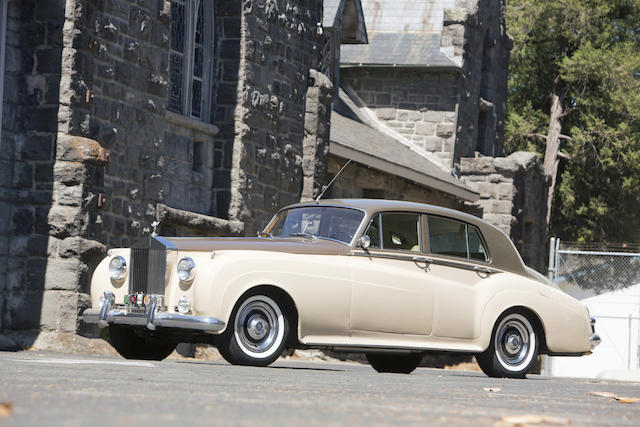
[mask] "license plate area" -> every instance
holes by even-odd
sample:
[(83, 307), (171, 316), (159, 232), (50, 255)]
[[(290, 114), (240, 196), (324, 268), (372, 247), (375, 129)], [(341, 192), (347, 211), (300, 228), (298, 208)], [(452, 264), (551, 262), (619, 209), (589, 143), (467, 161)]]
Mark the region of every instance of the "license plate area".
[(166, 311), (166, 307), (164, 304), (164, 296), (140, 293), (135, 293), (133, 294), (128, 294), (124, 296), (124, 305), (127, 312), (134, 314), (146, 314), (148, 313), (153, 301), (153, 297), (155, 297), (156, 303), (156, 307), (158, 311)]

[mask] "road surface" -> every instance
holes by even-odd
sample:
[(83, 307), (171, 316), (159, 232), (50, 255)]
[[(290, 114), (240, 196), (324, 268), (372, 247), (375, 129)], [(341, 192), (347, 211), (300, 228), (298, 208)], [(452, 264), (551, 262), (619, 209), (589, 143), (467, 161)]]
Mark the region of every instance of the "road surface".
[(640, 383), (552, 378), (533, 376), (526, 380), (491, 379), (478, 372), (455, 371), (420, 368), (410, 375), (377, 374), (369, 366), (341, 363), (316, 363), (296, 361), (279, 361), (267, 368), (231, 366), (223, 362), (205, 362), (189, 359), (158, 362), (130, 361), (111, 356), (69, 355), (50, 352), (25, 351), (13, 353), (0, 351), (0, 417), (0, 426), (72, 426), (93, 427), (123, 425), (131, 426), (248, 425), (515, 425), (504, 421), (502, 417), (529, 414), (544, 415), (572, 425), (599, 425), (640, 426), (640, 401), (624, 405), (610, 398), (587, 395), (591, 391), (611, 392), (626, 397), (640, 397)]

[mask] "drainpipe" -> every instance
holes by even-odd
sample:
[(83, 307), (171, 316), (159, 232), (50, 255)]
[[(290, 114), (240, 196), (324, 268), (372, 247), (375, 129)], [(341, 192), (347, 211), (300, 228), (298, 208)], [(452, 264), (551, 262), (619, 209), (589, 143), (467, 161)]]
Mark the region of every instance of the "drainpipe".
[(458, 130), (457, 127), (459, 110), (460, 100), (460, 94), (458, 94), (457, 97), (454, 113), (455, 114), (454, 131), (452, 145), (451, 159), (450, 168), (450, 175), (456, 176), (454, 168), (455, 164), (455, 155), (457, 135)]

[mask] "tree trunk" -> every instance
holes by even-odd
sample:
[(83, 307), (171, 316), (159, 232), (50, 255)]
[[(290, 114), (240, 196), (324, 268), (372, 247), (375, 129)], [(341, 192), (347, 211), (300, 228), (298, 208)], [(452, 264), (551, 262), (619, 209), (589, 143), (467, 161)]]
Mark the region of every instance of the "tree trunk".
[(546, 146), (543, 167), (545, 175), (550, 179), (551, 183), (548, 191), (546, 221), (547, 229), (550, 223), (552, 204), (557, 177), (559, 161), (558, 155), (560, 147), (561, 125), (561, 119), (563, 114), (562, 99), (557, 90), (551, 94), (551, 104), (549, 126), (546, 142)]

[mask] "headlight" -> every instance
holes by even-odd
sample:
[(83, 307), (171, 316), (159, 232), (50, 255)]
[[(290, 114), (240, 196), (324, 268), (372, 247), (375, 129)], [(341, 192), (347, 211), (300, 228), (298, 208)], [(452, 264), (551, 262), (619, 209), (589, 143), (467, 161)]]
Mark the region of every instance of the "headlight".
[(192, 281), (194, 277), (194, 273), (195, 263), (191, 257), (185, 257), (180, 260), (177, 265), (177, 270), (179, 279), (184, 282), (188, 282)]
[(111, 278), (115, 280), (119, 280), (124, 278), (126, 273), (126, 262), (123, 256), (114, 256), (110, 262), (109, 267), (109, 274)]

